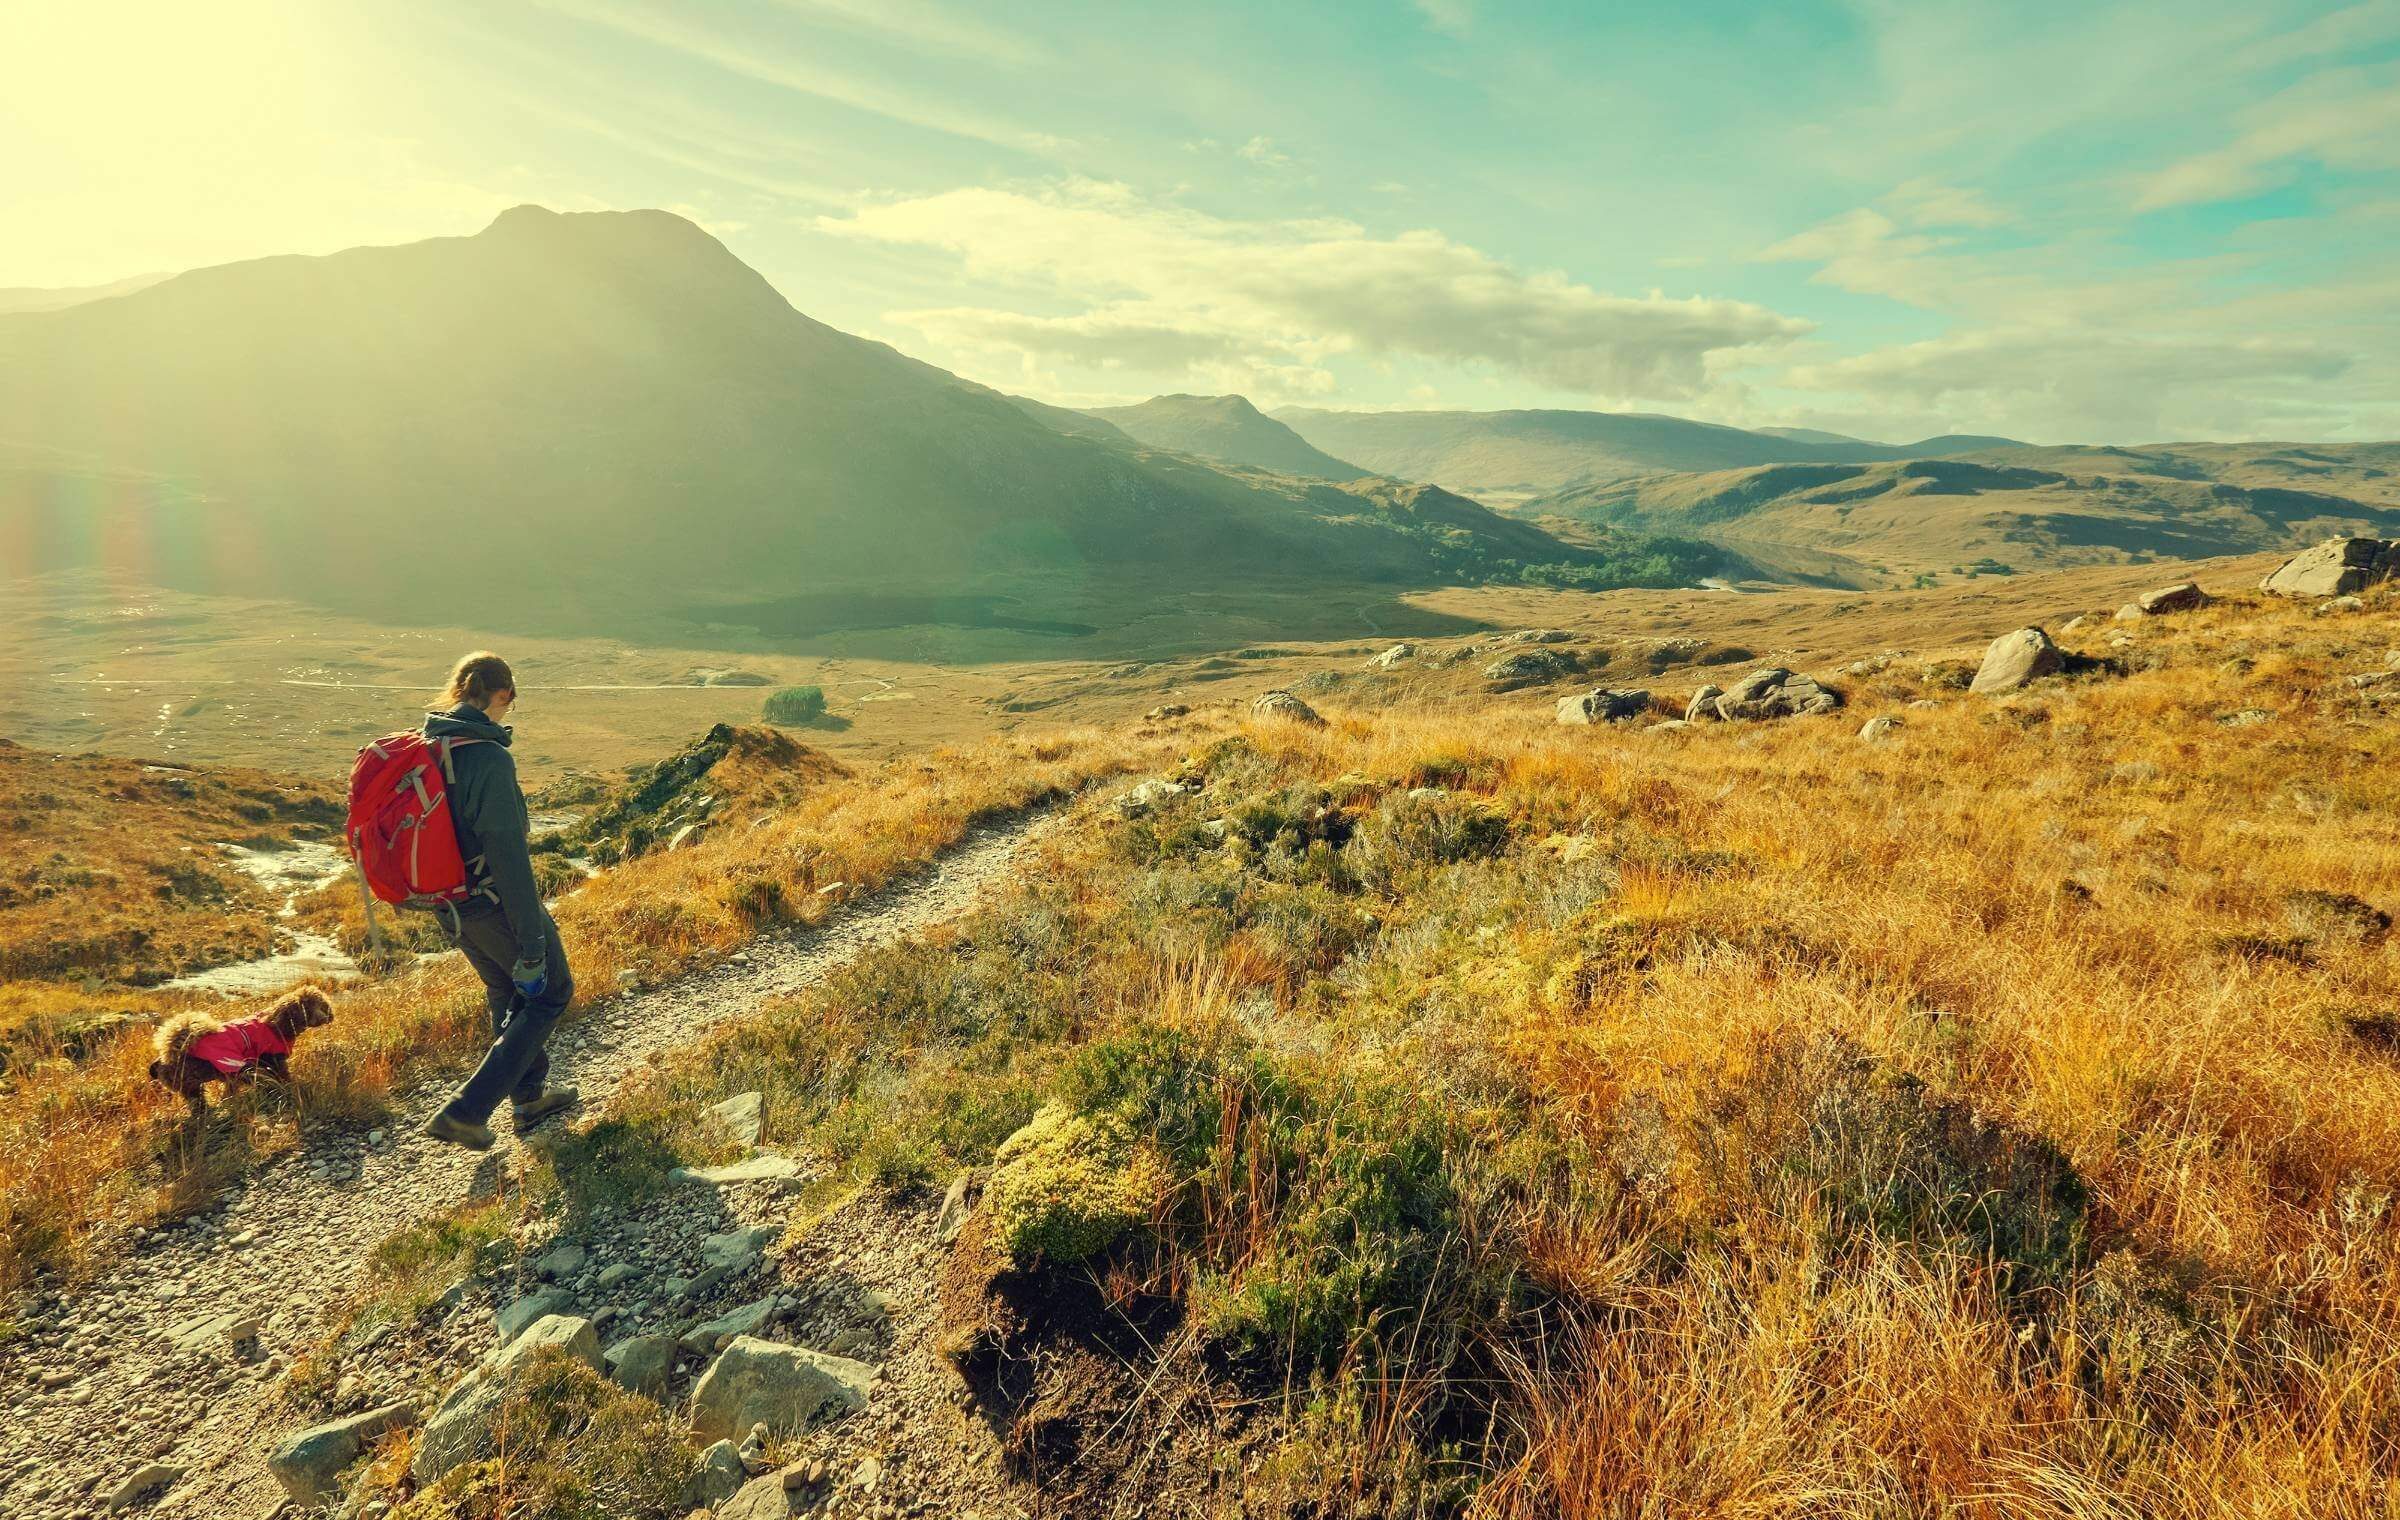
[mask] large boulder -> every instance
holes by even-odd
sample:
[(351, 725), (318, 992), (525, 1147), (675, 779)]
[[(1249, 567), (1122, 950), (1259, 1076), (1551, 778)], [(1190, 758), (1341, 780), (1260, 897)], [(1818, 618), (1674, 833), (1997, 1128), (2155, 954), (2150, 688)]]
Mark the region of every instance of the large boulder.
[(2034, 680), (2061, 671), (2065, 665), (2065, 654), (2042, 628), (2028, 626), (1997, 638), (1989, 647), (1969, 689), (1976, 693), (1990, 695), (2018, 690)]
[(1252, 704), (1253, 714), (1258, 717), (1279, 719), (1294, 722), (1311, 727), (1322, 727), (1326, 722), (1313, 708), (1289, 691), (1278, 689), (1261, 694)]
[(1696, 690), (1687, 706), (1684, 716), (1685, 722), (1697, 722), (1713, 720), (1718, 717), (1715, 703), (1723, 694), (1722, 688), (1712, 684), (1705, 684)]
[(2323, 542), (2287, 560), (2263, 579), (2260, 587), (2269, 593), (2304, 598), (2332, 597), (2353, 594), (2400, 573), (2400, 540), (2365, 538), (2334, 538)]
[(693, 1436), (711, 1442), (747, 1433), (754, 1424), (766, 1424), (771, 1435), (799, 1435), (864, 1407), (876, 1372), (867, 1364), (790, 1345), (745, 1336), (737, 1338), (714, 1361), (693, 1391), (689, 1417)]
[(1591, 692), (1559, 699), (1556, 710), (1556, 721), (1561, 724), (1587, 725), (1623, 721), (1637, 716), (1649, 710), (1650, 694), (1647, 690), (1597, 689)]
[(2143, 593), (2135, 601), (2144, 614), (2153, 616), (2195, 609), (2205, 604), (2208, 599), (2196, 582), (2187, 581)]
[(1573, 673), (1581, 667), (1572, 656), (1548, 648), (1526, 648), (1504, 655), (1486, 667), (1482, 674), (1498, 690), (1511, 690), (1556, 679)]
[(1781, 668), (1769, 668), (1749, 673), (1713, 701), (1716, 716), (1726, 720), (1758, 720), (1829, 712), (1841, 706), (1841, 696), (1812, 678)]
[(631, 1391), (655, 1396), (664, 1391), (670, 1378), (678, 1348), (677, 1338), (662, 1332), (633, 1336), (608, 1348), (603, 1356), (610, 1376), (618, 1385)]
[(755, 1147), (763, 1131), (763, 1095), (755, 1090), (738, 1094), (710, 1106), (707, 1111), (712, 1120), (721, 1126), (743, 1147)]
[(265, 1460), (270, 1474), (298, 1506), (316, 1506), (340, 1493), (340, 1474), (376, 1439), (413, 1421), (416, 1411), (413, 1403), (399, 1402), (302, 1430), (275, 1446)]

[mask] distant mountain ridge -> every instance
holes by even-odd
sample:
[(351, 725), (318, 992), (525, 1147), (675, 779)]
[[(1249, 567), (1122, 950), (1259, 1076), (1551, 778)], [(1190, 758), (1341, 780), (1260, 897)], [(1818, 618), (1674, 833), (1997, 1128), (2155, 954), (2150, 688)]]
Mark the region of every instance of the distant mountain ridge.
[(1667, 472), (1711, 471), (1780, 463), (1840, 462), (1853, 463), (1947, 456), (1978, 449), (2022, 447), (2008, 438), (1950, 435), (1898, 446), (1797, 431), (1756, 431), (1662, 415), (1565, 410), (1359, 412), (1283, 406), (1269, 413), (1314, 446), (1384, 474), (1436, 483), (1478, 499), (1519, 500), (1579, 483), (1595, 484)]
[(198, 269), (128, 295), (0, 321), (0, 574), (114, 562), (196, 588), (297, 595), (368, 613), (585, 623), (674, 606), (739, 608), (745, 601), (869, 587), (915, 594), (1033, 586), (1061, 597), (1147, 575), (1195, 586), (1301, 573), (1347, 583), (1435, 585), (1524, 558), (1587, 563), (1598, 557), (1461, 501), (1434, 526), (1396, 501), (1144, 452), (1103, 422), (1001, 394), (808, 318), (703, 230), (664, 211), (563, 215), (520, 206), (477, 235)]
[(1209, 396), (1175, 394), (1158, 396), (1136, 405), (1084, 409), (1087, 415), (1104, 420), (1140, 442), (1220, 462), (1297, 476), (1343, 481), (1377, 473), (1343, 461), (1314, 447), (1288, 426), (1260, 412), (1246, 397), (1236, 394)]

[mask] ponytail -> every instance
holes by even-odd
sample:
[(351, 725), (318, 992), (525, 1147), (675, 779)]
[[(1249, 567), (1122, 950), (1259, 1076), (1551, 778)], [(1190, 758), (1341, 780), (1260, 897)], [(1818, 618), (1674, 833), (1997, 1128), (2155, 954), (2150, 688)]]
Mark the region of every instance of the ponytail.
[(513, 675), (509, 666), (499, 655), (486, 651), (479, 651), (462, 657), (451, 675), (444, 700), (454, 706), (465, 703), (481, 708), (487, 707), (490, 697), (501, 691), (514, 691)]

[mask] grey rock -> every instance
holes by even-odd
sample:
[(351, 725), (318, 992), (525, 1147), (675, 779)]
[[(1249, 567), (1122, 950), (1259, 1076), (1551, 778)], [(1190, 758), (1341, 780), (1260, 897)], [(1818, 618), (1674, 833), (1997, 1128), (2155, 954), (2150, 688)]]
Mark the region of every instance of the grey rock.
[(702, 1439), (721, 1439), (763, 1422), (773, 1434), (794, 1434), (813, 1429), (865, 1406), (875, 1370), (862, 1363), (793, 1346), (744, 1336), (736, 1338), (713, 1362), (692, 1393), (689, 1416), (692, 1433)]
[(610, 1376), (619, 1386), (638, 1393), (656, 1395), (664, 1391), (671, 1376), (678, 1347), (676, 1337), (664, 1334), (645, 1334), (632, 1337), (608, 1348), (604, 1357)]
[(1151, 778), (1128, 790), (1117, 802), (1117, 810), (1121, 816), (1128, 818), (1141, 818), (1149, 815), (1173, 799), (1184, 794), (1184, 788), (1175, 781), (1164, 778)]
[(1412, 643), (1401, 642), (1387, 648), (1368, 662), (1370, 668), (1391, 670), (1415, 657), (1418, 647)]
[(1723, 689), (1713, 684), (1704, 684), (1694, 694), (1687, 706), (1684, 716), (1686, 722), (1696, 722), (1716, 720), (1719, 716), (1715, 706), (1717, 699), (1723, 695)]
[(181, 1321), (168, 1331), (168, 1338), (178, 1351), (189, 1353), (198, 1352), (230, 1339), (230, 1332), (244, 1323), (255, 1323), (254, 1317), (242, 1310), (210, 1313)]
[(722, 1126), (737, 1142), (746, 1147), (756, 1146), (763, 1130), (763, 1095), (755, 1090), (735, 1095), (710, 1106), (707, 1111), (712, 1120)]
[(2134, 602), (2144, 614), (2154, 616), (2197, 609), (2209, 600), (2196, 582), (2186, 581), (2142, 593)]
[(682, 1348), (699, 1355), (714, 1352), (725, 1337), (751, 1336), (772, 1319), (777, 1307), (777, 1298), (770, 1296), (736, 1308), (692, 1328), (681, 1337)]
[(496, 1311), (495, 1318), (499, 1340), (504, 1345), (513, 1340), (526, 1329), (541, 1319), (566, 1312), (573, 1307), (573, 1297), (566, 1289), (557, 1287), (544, 1287)]
[(1862, 741), (1877, 742), (1889, 739), (1898, 733), (1904, 725), (1901, 719), (1895, 716), (1883, 715), (1869, 720), (1861, 729), (1858, 736)]
[(561, 1242), (543, 1254), (534, 1264), (536, 1272), (542, 1277), (555, 1280), (570, 1277), (581, 1270), (589, 1258), (585, 1247), (573, 1242)]
[(1646, 690), (1610, 689), (1601, 688), (1588, 693), (1562, 698), (1557, 704), (1555, 721), (1561, 724), (1584, 725), (1624, 721), (1648, 712), (1651, 694)]
[(182, 1477), (183, 1469), (175, 1464), (151, 1462), (129, 1477), (114, 1490), (106, 1502), (112, 1512), (130, 1509), (150, 1495), (168, 1487)]
[(1969, 688), (1975, 693), (1993, 695), (2018, 690), (2037, 678), (2056, 673), (2065, 667), (2065, 655), (2044, 630), (2038, 627), (2026, 627), (2002, 636), (1991, 643)]
[(934, 1227), (936, 1242), (945, 1245), (953, 1244), (961, 1232), (971, 1211), (970, 1196), (972, 1173), (962, 1170), (954, 1176), (947, 1188)]
[(675, 830), (669, 838), (666, 847), (670, 852), (686, 848), (699, 842), (708, 827), (706, 823), (697, 821), (684, 824)]
[(1172, 703), (1159, 705), (1145, 712), (1144, 717), (1146, 721), (1162, 721), (1187, 715), (1191, 712), (1187, 704)]
[(741, 1460), (734, 1442), (729, 1439), (720, 1439), (705, 1448), (699, 1455), (685, 1489), (685, 1504), (695, 1507), (714, 1507), (733, 1497), (744, 1485), (749, 1476)]
[(296, 1505), (318, 1505), (339, 1492), (339, 1474), (360, 1456), (368, 1443), (413, 1421), (416, 1411), (412, 1403), (400, 1402), (301, 1430), (274, 1448), (265, 1459), (269, 1472)]
[(584, 1363), (595, 1371), (605, 1371), (605, 1364), (596, 1331), (588, 1319), (577, 1316), (552, 1314), (536, 1322), (488, 1359), (487, 1369), (494, 1374), (506, 1377), (539, 1350), (554, 1349)]
[(602, 1269), (597, 1280), (599, 1288), (605, 1291), (614, 1289), (640, 1276), (640, 1269), (633, 1264), (620, 1262)]
[(2261, 590), (2274, 594), (2307, 598), (2337, 597), (2357, 593), (2400, 572), (2400, 540), (2333, 537), (2285, 561), (2261, 581)]
[(715, 1520), (783, 1520), (792, 1513), (791, 1502), (784, 1477), (780, 1474), (770, 1474), (750, 1480), (715, 1513)]
[(1496, 690), (1507, 691), (1560, 678), (1573, 673), (1580, 668), (1579, 663), (1569, 655), (1546, 649), (1534, 648), (1509, 653), (1484, 668), (1483, 674)]
[(1782, 668), (1767, 668), (1747, 674), (1714, 700), (1716, 715), (1725, 720), (1760, 720), (1793, 716), (1806, 716), (1830, 711), (1841, 706), (1841, 696), (1811, 678)]
[(2356, 595), (2344, 595), (2331, 598), (2317, 604), (2311, 611), (2314, 616), (2336, 615), (2364, 611), (2365, 601)]
[(1252, 705), (1253, 714), (1258, 717), (1281, 719), (1312, 727), (1323, 727), (1325, 720), (1309, 705), (1287, 690), (1270, 690), (1256, 698)]

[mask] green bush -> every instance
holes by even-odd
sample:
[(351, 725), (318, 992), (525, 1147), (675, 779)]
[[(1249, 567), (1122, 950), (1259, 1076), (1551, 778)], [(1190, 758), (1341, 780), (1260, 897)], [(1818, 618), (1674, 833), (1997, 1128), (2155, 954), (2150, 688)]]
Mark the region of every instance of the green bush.
[(765, 719), (770, 723), (790, 726), (807, 725), (820, 720), (826, 712), (826, 698), (821, 687), (814, 684), (781, 688), (766, 698), (763, 711)]

